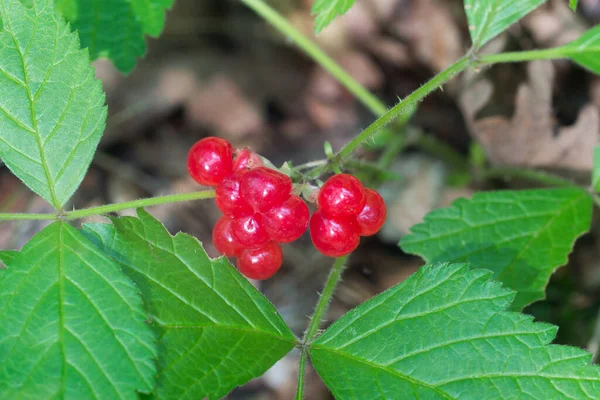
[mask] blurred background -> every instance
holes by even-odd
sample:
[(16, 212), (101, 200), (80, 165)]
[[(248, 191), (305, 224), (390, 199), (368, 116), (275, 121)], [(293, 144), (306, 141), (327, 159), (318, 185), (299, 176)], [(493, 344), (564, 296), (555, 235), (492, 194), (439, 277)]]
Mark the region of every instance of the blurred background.
[[(94, 63), (106, 92), (109, 114), (106, 131), (87, 177), (70, 205), (82, 208), (146, 197), (202, 189), (187, 176), (185, 160), (190, 145), (205, 136), (221, 136), (237, 147), (249, 146), (278, 165), (290, 159), (295, 165), (324, 158), (323, 143), (328, 140), (337, 150), (376, 118), (326, 72), (243, 4), (233, 0), (177, 0), (167, 19), (166, 29), (159, 39), (149, 41), (149, 53), (129, 76), (120, 75), (107, 60)], [(449, 156), (424, 140), (407, 141), (387, 162), (391, 171), (379, 188), (388, 205), (388, 221), (379, 236), (364, 239), (351, 261), (327, 318), (330, 323), (351, 308), (403, 280), (423, 264), (420, 259), (404, 254), (396, 244), (429, 211), (481, 190), (536, 187), (535, 183), (497, 176), (492, 179), (477, 174), (477, 163), (483, 153), (491, 165), (526, 167), (547, 170), (586, 184), (592, 164), (592, 149), (600, 135), (600, 79), (567, 61), (504, 65), (465, 74), (425, 99), (410, 122), (407, 137), (432, 137), (458, 151), (459, 157)], [(271, 0), (267, 1), (337, 61), (347, 72), (391, 106), (464, 54), (470, 45), (462, 0), (359, 0), (349, 13), (314, 38), (311, 0)], [(547, 299), (525, 309), (539, 320), (560, 325), (557, 342), (579, 346), (596, 353), (600, 339), (600, 225), (595, 217), (592, 232), (579, 240), (568, 264), (554, 275), (547, 290)], [(275, 305), (298, 336), (302, 334), (333, 261), (315, 252), (308, 237), (286, 246), (284, 267), (273, 279), (255, 284)], [(514, 51), (557, 46), (572, 40), (600, 21), (600, 0), (581, 0), (577, 15), (568, 9), (567, 0), (551, 0), (487, 46), (486, 51)], [(212, 200), (156, 206), (148, 210), (174, 232), (183, 231), (199, 238), (211, 256), (217, 255), (211, 243), (211, 230), (219, 215)], [(295, 391), (298, 355), (292, 352), (262, 377), (231, 393), (229, 399), (291, 399)], [(25, 187), (0, 165), (0, 212), (52, 212), (52, 208)], [(0, 227), (0, 248), (20, 248), (45, 222), (4, 222)], [(318, 400), (331, 398), (313, 371), (308, 372), (306, 398)], [(377, 161), (383, 148), (395, 140), (392, 134), (357, 155), (364, 160)]]

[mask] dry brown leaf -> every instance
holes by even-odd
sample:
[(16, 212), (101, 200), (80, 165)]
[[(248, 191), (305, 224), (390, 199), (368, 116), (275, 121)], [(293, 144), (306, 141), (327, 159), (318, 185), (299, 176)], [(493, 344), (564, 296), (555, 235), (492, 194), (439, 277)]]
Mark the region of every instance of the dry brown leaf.
[(219, 136), (223, 136), (229, 139), (241, 138), (247, 135), (259, 132), (264, 126), (263, 119), (256, 108), (245, 95), (235, 82), (224, 76), (216, 76), (206, 85), (200, 88), (190, 96), (186, 104), (187, 114), (192, 122), (200, 126), (207, 127), (216, 131)]
[(523, 20), (523, 25), (529, 29), (537, 43), (550, 47), (563, 45), (579, 37), (587, 28), (584, 21), (569, 9), (567, 0), (552, 0), (547, 6), (538, 8)]
[(580, 170), (592, 169), (592, 147), (598, 143), (599, 136), (600, 118), (598, 110), (594, 105), (587, 105), (581, 111), (574, 125), (567, 127), (559, 127), (553, 117), (552, 104), (552, 86), (554, 79), (554, 67), (550, 61), (535, 61), (528, 65), (529, 83), (521, 84), (516, 95), (515, 113), (511, 119), (497, 116), (474, 120), (475, 114), (487, 101), (491, 92), (489, 83), (477, 83), (465, 91), (461, 98), (461, 105), (472, 134), (484, 147), (492, 163), (496, 165), (540, 167), (553, 167)]
[(446, 3), (438, 0), (421, 0), (412, 2), (408, 12), (401, 13), (399, 18), (395, 20), (391, 29), (398, 35), (409, 43), (420, 61), (430, 66), (436, 72), (441, 71), (459, 58), (463, 53), (463, 44), (459, 29)]

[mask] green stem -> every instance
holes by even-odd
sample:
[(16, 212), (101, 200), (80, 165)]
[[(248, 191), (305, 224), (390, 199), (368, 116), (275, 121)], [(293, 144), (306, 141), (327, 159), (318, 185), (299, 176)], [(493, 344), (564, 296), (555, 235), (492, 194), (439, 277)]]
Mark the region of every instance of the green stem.
[(562, 47), (556, 47), (554, 48), (537, 50), (513, 52), (486, 55), (482, 56), (478, 59), (478, 64), (484, 64), (507, 63), (540, 60), (548, 60), (568, 58), (566, 50)]
[(307, 352), (306, 348), (302, 348), (299, 361), (298, 374), (298, 381), (296, 394), (294, 398), (296, 400), (302, 400), (304, 397), (304, 387), (305, 371), (305, 367), (307, 359)]
[(546, 172), (512, 167), (498, 167), (496, 168), (491, 168), (481, 171), (478, 175), (478, 179), (485, 180), (498, 178), (505, 179), (522, 179), (541, 183), (548, 186), (567, 187), (577, 187), (577, 184), (569, 180)]
[(53, 220), (57, 219), (57, 214), (45, 214), (23, 213), (0, 213), (0, 221), (4, 221), (27, 220)]
[(349, 91), (355, 96), (370, 110), (376, 115), (380, 115), (386, 112), (387, 107), (374, 95), (353, 78), (330, 57), (314, 43), (306, 37), (289, 23), (287, 19), (282, 16), (262, 0), (242, 0), (243, 3), (253, 10), (291, 40), (309, 56), (331, 74)]
[(299, 368), (297, 392), (295, 398), (297, 400), (302, 400), (304, 389), (305, 366), (307, 359), (307, 352), (310, 345), (316, 337), (321, 323), (325, 315), (337, 286), (339, 282), (347, 260), (349, 256), (347, 255), (336, 259), (322, 293), (320, 297), (308, 327), (303, 337)]
[(171, 195), (159, 196), (145, 199), (141, 199), (132, 201), (106, 205), (67, 212), (63, 215), (63, 219), (69, 220), (78, 219), (91, 216), (102, 215), (127, 209), (141, 208), (164, 204), (212, 198), (216, 195), (214, 190), (204, 190), (195, 192)]
[(215, 197), (215, 190), (205, 190), (189, 193), (160, 196), (149, 198), (88, 208), (55, 214), (12, 213), (0, 213), (0, 221), (25, 220), (54, 220), (58, 219), (67, 220), (73, 220), (98, 215), (130, 209), (147, 207), (170, 203), (173, 203), (211, 198)]
[(305, 346), (309, 346), (316, 337), (319, 327), (328, 308), (333, 295), (344, 269), (348, 256), (344, 256), (336, 259), (322, 293), (317, 304), (316, 308), (309, 325), (305, 333), (302, 341)]
[(469, 56), (465, 56), (430, 80), (376, 120), (345, 146), (335, 155), (336, 162), (341, 164), (347, 158), (374, 134), (403, 114), (408, 109), (414, 106), (429, 94), (440, 87), (466, 68), (470, 65), (470, 60)]

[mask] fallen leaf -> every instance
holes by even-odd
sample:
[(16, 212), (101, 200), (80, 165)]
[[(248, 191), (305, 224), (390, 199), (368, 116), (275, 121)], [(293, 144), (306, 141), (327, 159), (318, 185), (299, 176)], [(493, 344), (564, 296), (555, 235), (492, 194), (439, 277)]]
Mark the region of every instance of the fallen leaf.
[(430, 66), (434, 72), (439, 72), (458, 59), (463, 53), (463, 43), (459, 29), (451, 13), (447, 2), (435, 0), (413, 1), (407, 11), (399, 14), (399, 18), (395, 19), (391, 27), (391, 31), (410, 44), (417, 57), (421, 62)]
[(215, 76), (207, 85), (202, 86), (191, 95), (186, 103), (187, 114), (192, 123), (214, 130), (216, 135), (226, 137), (231, 140), (260, 132), (264, 126), (262, 117), (254, 105), (245, 95), (236, 83), (226, 76)]
[(584, 32), (588, 29), (581, 18), (569, 8), (567, 0), (552, 0), (546, 6), (538, 8), (529, 15), (523, 19), (523, 25), (530, 30), (536, 42), (547, 47), (552, 47), (564, 45), (578, 38)]
[(529, 82), (521, 85), (517, 92), (514, 116), (510, 119), (500, 116), (494, 116), (475, 120), (476, 114), (488, 100), (491, 92), (489, 83), (475, 83), (461, 95), (461, 106), (472, 134), (484, 147), (492, 164), (506, 166), (549, 167), (583, 170), (592, 169), (592, 147), (598, 143), (600, 120), (598, 108), (590, 104), (582, 108), (575, 124), (568, 127), (560, 127), (553, 117), (552, 102), (552, 87), (554, 79), (554, 67), (550, 61), (535, 61), (528, 65)]

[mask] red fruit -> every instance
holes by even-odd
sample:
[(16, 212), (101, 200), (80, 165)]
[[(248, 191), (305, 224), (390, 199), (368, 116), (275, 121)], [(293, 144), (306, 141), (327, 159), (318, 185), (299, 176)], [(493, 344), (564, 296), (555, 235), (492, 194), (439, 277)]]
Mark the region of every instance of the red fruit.
[(262, 220), (264, 228), (272, 240), (279, 243), (289, 243), (299, 238), (305, 232), (308, 225), (310, 215), (308, 207), (300, 197), (292, 195), (283, 204), (274, 207), (264, 213)]
[(188, 154), (187, 164), (188, 172), (193, 179), (202, 185), (211, 186), (217, 186), (232, 170), (232, 147), (230, 143), (223, 139), (215, 137), (207, 137), (195, 143), (190, 150)]
[(231, 231), (233, 235), (242, 246), (250, 248), (260, 246), (265, 244), (271, 240), (263, 226), (262, 221), (262, 216), (257, 213), (252, 215), (235, 218), (233, 219)]
[(358, 246), (360, 239), (358, 232), (358, 226), (354, 217), (338, 217), (328, 218), (319, 208), (312, 216), (310, 220), (310, 233), (313, 243), (318, 250), (325, 255), (331, 257), (339, 257), (351, 253)]
[(365, 189), (366, 201), (364, 208), (357, 216), (357, 221), (359, 228), (359, 235), (364, 236), (368, 236), (373, 235), (379, 231), (385, 222), (386, 216), (386, 206), (382, 197), (375, 191), (371, 189)]
[(237, 217), (251, 215), (253, 211), (249, 204), (241, 197), (240, 190), (240, 185), (244, 172), (239, 172), (231, 174), (224, 178), (216, 189), (216, 204), (221, 211), (226, 215)]
[(239, 171), (257, 168), (263, 165), (262, 159), (257, 154), (246, 148), (235, 151), (237, 152), (233, 164), (233, 171)]
[(252, 279), (261, 280), (267, 279), (273, 276), (278, 271), (282, 264), (283, 258), (281, 247), (276, 242), (270, 242), (260, 247), (244, 250), (238, 255), (237, 266), (239, 271), (245, 276)]
[(264, 167), (259, 167), (245, 173), (241, 183), (240, 191), (242, 196), (250, 205), (256, 211), (266, 211), (273, 207), (280, 205), (289, 198), (292, 187), (292, 182), (289, 177), (275, 170)]
[(212, 237), (213, 244), (218, 252), (226, 256), (235, 256), (240, 253), (243, 249), (242, 245), (238, 241), (232, 234), (231, 228), (232, 226), (232, 218), (226, 216), (222, 216), (213, 228)]
[(363, 208), (365, 204), (365, 193), (364, 188), (360, 181), (352, 175), (344, 174), (339, 174), (333, 176), (327, 180), (320, 190), (318, 198), (318, 206), (327, 217), (334, 217), (353, 216), (358, 214)]

